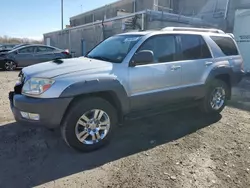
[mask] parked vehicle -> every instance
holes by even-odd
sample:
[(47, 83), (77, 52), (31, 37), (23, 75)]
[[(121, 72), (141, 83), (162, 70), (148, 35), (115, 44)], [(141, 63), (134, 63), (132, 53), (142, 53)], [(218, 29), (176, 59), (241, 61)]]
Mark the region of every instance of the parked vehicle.
[(6, 44), (4, 45), (0, 45), (0, 53), (5, 52), (12, 50), (15, 45), (16, 47), (16, 44)]
[(12, 45), (12, 46), (8, 48), (2, 47), (2, 49), (0, 45), (0, 53), (7, 52), (15, 49), (23, 46), (30, 45), (28, 44), (19, 44), (15, 45)]
[(146, 116), (151, 113), (161, 112), (163, 110), (181, 108), (190, 105), (197, 105), (207, 114), (218, 114), (223, 110), (227, 102), (231, 97), (231, 88), (241, 80), (243, 75), (243, 61), (233, 37), (219, 30), (188, 28), (167, 28), (161, 31), (138, 32), (116, 35), (105, 40), (88, 53), (85, 57), (63, 60), (59, 63), (51, 62), (43, 63), (25, 68), (20, 72), (19, 81), (15, 87), (14, 92), (10, 92), (9, 97), (11, 106), (15, 119), (19, 122), (45, 126), (51, 129), (60, 127), (65, 142), (70, 146), (81, 151), (91, 151), (99, 148), (108, 143), (117, 124), (122, 123), (123, 119)]
[(2, 68), (5, 70), (9, 71), (13, 70), (17, 67), (24, 67), (47, 61), (58, 59), (70, 58), (71, 56), (68, 51), (59, 49), (54, 47), (42, 45), (23, 45), (23, 46), (15, 48), (12, 50), (4, 53), (0, 53), (0, 68)]

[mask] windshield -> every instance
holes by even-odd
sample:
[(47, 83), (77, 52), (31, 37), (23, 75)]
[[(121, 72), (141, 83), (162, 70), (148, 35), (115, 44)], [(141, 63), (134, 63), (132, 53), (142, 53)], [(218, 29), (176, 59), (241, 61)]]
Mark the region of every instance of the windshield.
[(107, 39), (94, 48), (86, 57), (92, 58), (94, 59), (98, 59), (115, 63), (121, 63), (130, 51), (139, 40), (142, 36), (143, 35), (116, 35), (118, 36), (111, 37)]

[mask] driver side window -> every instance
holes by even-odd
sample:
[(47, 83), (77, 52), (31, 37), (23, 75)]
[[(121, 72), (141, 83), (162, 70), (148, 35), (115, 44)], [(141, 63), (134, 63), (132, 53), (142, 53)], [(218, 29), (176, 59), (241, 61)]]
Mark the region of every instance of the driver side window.
[(154, 56), (154, 63), (161, 63), (175, 61), (176, 59), (176, 43), (175, 36), (173, 35), (157, 35), (159, 36), (154, 36), (145, 41), (139, 49), (138, 52), (145, 50), (149, 50), (153, 52)]

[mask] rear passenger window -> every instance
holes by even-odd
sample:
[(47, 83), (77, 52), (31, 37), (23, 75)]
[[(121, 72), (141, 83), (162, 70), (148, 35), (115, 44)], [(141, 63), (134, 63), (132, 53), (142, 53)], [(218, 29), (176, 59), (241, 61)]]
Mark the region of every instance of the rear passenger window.
[(219, 47), (226, 57), (227, 56), (239, 55), (239, 53), (235, 44), (233, 40), (229, 37), (212, 36), (211, 37), (211, 38)]
[(211, 58), (212, 57), (208, 47), (206, 43), (202, 37), (197, 35), (181, 35), (181, 55), (179, 56), (180, 60), (189, 60), (202, 59)]
[(37, 52), (51, 52), (55, 49), (51, 48), (42, 46), (38, 46), (37, 48)]

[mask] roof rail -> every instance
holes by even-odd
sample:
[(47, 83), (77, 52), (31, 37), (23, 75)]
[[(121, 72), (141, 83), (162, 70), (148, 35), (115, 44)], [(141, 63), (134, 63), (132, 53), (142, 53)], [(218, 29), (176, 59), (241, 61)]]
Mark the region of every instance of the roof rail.
[(235, 39), (235, 37), (233, 33), (226, 33), (229, 35), (234, 39)]
[(161, 30), (163, 31), (187, 31), (202, 32), (207, 32), (216, 33), (225, 34), (225, 32), (221, 30), (212, 28), (210, 29), (204, 28), (200, 28), (184, 27), (166, 27)]

